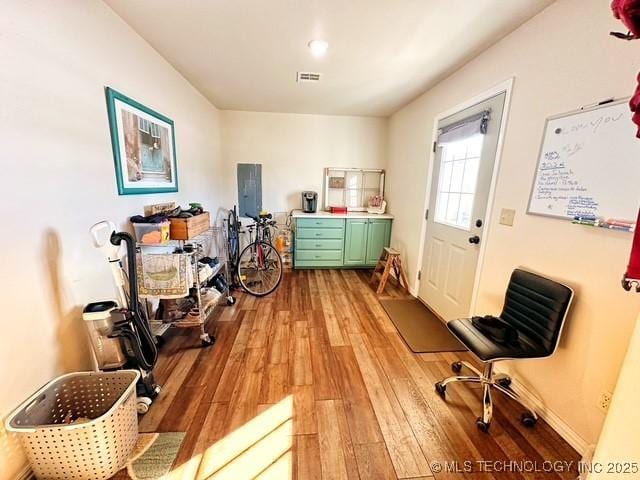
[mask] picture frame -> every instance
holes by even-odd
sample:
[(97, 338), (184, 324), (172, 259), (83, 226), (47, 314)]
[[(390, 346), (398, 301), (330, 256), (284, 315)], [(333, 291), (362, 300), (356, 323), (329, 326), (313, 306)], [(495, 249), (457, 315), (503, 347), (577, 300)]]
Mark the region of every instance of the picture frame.
[(119, 195), (131, 195), (178, 192), (178, 177), (176, 155), (174, 121), (107, 86), (105, 90), (117, 186)]

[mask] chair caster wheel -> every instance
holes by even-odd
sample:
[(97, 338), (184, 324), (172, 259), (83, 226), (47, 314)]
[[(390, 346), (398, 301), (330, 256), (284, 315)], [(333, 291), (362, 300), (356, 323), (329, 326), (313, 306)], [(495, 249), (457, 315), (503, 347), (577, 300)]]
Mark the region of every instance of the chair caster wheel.
[(520, 419), (522, 424), (527, 427), (531, 428), (535, 426), (537, 422), (537, 418), (530, 412), (526, 412), (522, 414)]
[(236, 298), (230, 295), (227, 298), (227, 305), (230, 306), (234, 305), (236, 302)]
[(477, 418), (476, 423), (476, 425), (478, 429), (479, 430), (485, 433), (486, 433), (489, 431), (490, 425), (489, 423), (485, 423), (481, 418)]
[(460, 373), (462, 369), (462, 363), (459, 361), (457, 361), (451, 364), (451, 370), (455, 373)]
[(210, 336), (207, 334), (201, 336), (201, 344), (203, 347), (207, 347), (213, 345), (215, 341), (215, 337)]
[(435, 385), (435, 389), (437, 393), (444, 397), (446, 390), (446, 385), (444, 385), (440, 382), (437, 382)]
[(504, 378), (500, 378), (497, 382), (497, 384), (504, 388), (508, 388), (511, 386), (512, 382), (511, 378), (509, 377), (502, 377)]

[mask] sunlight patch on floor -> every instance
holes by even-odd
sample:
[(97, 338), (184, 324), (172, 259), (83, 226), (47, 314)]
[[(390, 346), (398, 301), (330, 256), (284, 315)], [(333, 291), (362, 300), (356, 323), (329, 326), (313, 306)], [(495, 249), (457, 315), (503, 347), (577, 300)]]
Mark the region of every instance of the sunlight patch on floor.
[(206, 450), (174, 469), (166, 478), (170, 480), (195, 479), (199, 480), (244, 479), (259, 479), (264, 480), (273, 479), (284, 480), (292, 478), (293, 465), (292, 461), (293, 409), (293, 397), (289, 395), (278, 403), (270, 407), (234, 431), (210, 446)]
[(291, 450), (289, 450), (284, 454), (278, 460), (256, 477), (256, 480), (280, 480), (293, 478), (293, 454)]

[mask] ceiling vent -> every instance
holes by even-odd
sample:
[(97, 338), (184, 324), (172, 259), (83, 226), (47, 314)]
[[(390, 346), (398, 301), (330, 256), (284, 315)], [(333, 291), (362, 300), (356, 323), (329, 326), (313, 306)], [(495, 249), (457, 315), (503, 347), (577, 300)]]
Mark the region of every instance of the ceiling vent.
[(320, 73), (304, 72), (297, 72), (297, 82), (315, 83), (320, 81)]

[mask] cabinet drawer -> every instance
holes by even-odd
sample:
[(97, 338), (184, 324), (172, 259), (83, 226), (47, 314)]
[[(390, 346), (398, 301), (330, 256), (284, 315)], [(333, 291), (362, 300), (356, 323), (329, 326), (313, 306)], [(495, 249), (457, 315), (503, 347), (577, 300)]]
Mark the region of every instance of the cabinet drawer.
[(296, 239), (342, 239), (344, 235), (344, 228), (298, 228), (296, 231)]
[(299, 228), (344, 228), (344, 219), (326, 218), (300, 218), (296, 220), (296, 226)]
[(341, 261), (343, 254), (342, 250), (296, 250), (296, 260), (326, 260)]
[(314, 269), (335, 268), (344, 266), (342, 260), (296, 260), (294, 263), (294, 269)]
[(321, 238), (317, 240), (315, 239), (301, 239), (297, 240), (296, 244), (296, 248), (300, 250), (342, 250), (343, 246), (343, 239), (321, 239)]

